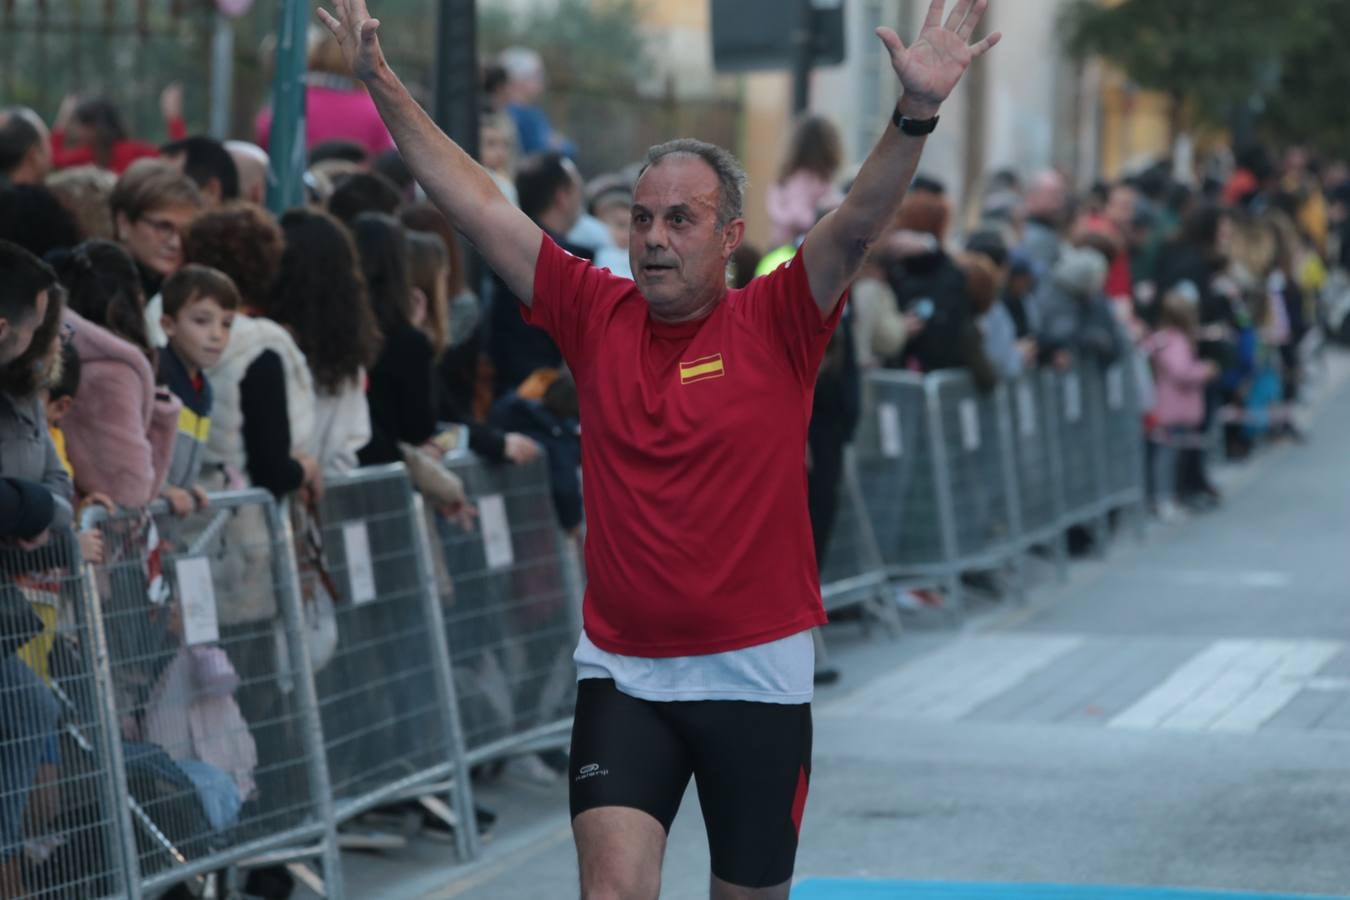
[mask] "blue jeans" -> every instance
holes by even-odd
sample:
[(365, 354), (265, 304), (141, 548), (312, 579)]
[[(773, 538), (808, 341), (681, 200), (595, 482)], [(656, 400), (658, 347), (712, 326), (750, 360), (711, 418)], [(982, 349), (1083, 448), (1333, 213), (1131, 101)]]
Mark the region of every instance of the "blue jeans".
[(23, 841), (23, 815), (36, 775), (59, 721), (60, 705), (51, 691), (26, 664), (15, 655), (11, 654), (0, 659), (0, 860), (8, 860), (21, 852)]

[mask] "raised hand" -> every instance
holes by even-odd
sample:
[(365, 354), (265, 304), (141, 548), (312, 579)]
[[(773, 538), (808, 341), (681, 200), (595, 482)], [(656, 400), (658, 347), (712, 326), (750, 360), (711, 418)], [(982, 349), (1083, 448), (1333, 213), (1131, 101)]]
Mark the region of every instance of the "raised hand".
[(373, 78), (384, 64), (384, 59), (377, 35), (380, 21), (370, 17), (365, 0), (333, 0), (337, 13), (336, 17), (323, 8), (318, 9), (319, 18), (334, 36), (352, 73), (359, 79), (365, 81)]
[(945, 0), (932, 0), (925, 23), (917, 40), (907, 48), (893, 29), (879, 27), (876, 32), (890, 53), (892, 65), (905, 91), (904, 112), (915, 117), (931, 117), (952, 92), (971, 64), (999, 42), (1001, 34), (997, 32), (972, 45), (970, 41), (988, 6), (988, 0), (958, 0), (944, 26), (942, 22)]

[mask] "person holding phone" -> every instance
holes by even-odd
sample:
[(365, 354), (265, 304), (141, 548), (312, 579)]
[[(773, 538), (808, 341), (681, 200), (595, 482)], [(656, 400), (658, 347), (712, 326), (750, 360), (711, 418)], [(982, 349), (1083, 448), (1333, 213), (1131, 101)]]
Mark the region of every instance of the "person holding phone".
[(907, 339), (902, 349), (887, 360), (888, 367), (924, 372), (968, 368), (981, 390), (990, 390), (998, 381), (997, 372), (985, 353), (983, 337), (967, 283), (967, 275), (946, 250), (943, 243), (952, 211), (943, 193), (927, 190), (910, 193), (904, 200), (895, 221), (895, 230), (881, 248), (886, 260), (884, 268), (889, 283), (908, 322)]

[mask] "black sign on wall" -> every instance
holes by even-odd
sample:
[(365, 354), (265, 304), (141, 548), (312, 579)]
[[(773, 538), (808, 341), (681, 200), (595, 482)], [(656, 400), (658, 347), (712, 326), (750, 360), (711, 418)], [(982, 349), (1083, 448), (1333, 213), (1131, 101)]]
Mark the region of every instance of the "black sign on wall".
[(800, 65), (801, 55), (808, 55), (811, 67), (841, 64), (845, 57), (845, 37), (843, 0), (711, 0), (711, 13), (714, 69), (721, 72), (785, 69)]

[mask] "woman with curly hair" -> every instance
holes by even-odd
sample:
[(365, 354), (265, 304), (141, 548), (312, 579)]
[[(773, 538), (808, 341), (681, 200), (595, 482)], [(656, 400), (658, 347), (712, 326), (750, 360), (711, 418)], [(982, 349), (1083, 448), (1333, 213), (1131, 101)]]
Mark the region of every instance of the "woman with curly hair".
[[(280, 498), (304, 488), (320, 489), (321, 471), (314, 455), (315, 397), (313, 380), (306, 358), (287, 329), (262, 315), (285, 250), (282, 231), (263, 209), (240, 201), (199, 216), (190, 227), (184, 245), (185, 261), (210, 266), (230, 276), (238, 287), (243, 304), (235, 319), (228, 345), (219, 363), (207, 373), (214, 391), (213, 421), (206, 452), (208, 468), (242, 473), (248, 484), (265, 488)], [(224, 482), (208, 483), (214, 489)]]
[(320, 467), (325, 473), (342, 472), (358, 466), (357, 453), (371, 438), (370, 415), (365, 393), (366, 373), (378, 357), (382, 340), (350, 234), (330, 213), (309, 209), (295, 209), (284, 214), (279, 222), (286, 241), (279, 272), (261, 312), (289, 330), (307, 360), (313, 375), (316, 396), (315, 417), (315, 442)]
[(156, 355), (147, 335), (140, 275), (130, 255), (119, 245), (105, 241), (88, 241), (67, 252), (55, 254), (52, 261), (68, 297), (64, 318), (82, 366), (82, 387), (63, 423), (68, 456), (75, 473), (75, 485), (80, 495), (103, 494), (122, 507), (146, 507), (159, 496), (168, 473), (181, 405), (169, 392), (156, 389), (154, 369)]

